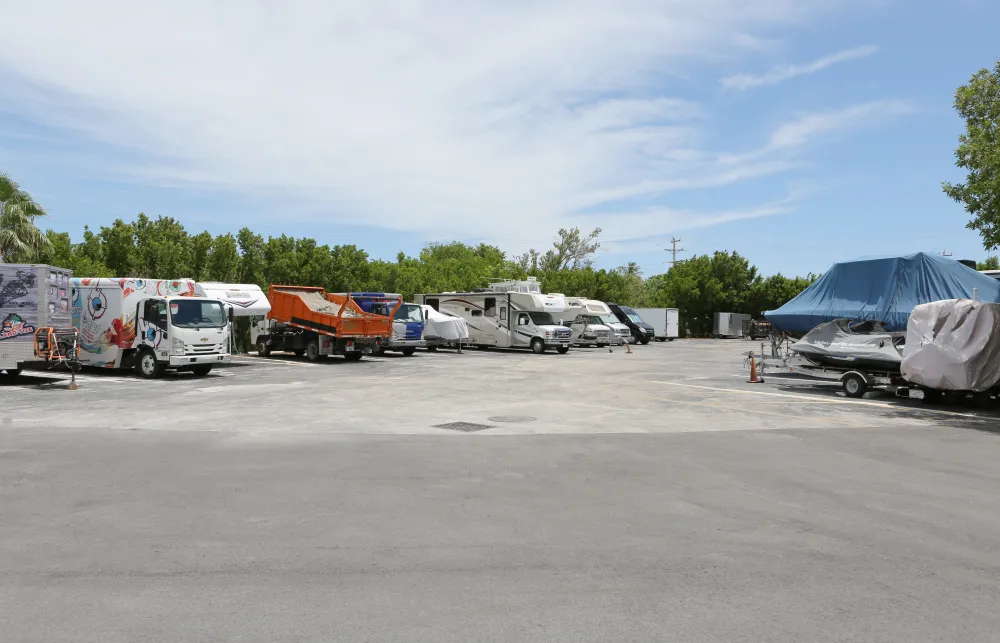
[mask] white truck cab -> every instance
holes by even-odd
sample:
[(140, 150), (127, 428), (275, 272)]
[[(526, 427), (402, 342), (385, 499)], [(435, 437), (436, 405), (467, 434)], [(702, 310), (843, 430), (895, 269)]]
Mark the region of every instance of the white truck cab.
[(577, 316), (569, 325), (572, 332), (573, 341), (574, 345), (605, 347), (609, 345), (618, 343), (617, 334), (602, 321), (600, 317), (596, 315), (583, 314)]

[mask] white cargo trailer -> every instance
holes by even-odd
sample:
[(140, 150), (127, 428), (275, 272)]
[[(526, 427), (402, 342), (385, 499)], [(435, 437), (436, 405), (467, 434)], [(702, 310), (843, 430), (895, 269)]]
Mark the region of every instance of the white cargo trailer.
[(740, 338), (744, 337), (744, 322), (751, 319), (750, 315), (737, 313), (715, 313), (713, 320), (713, 329), (712, 336), (716, 338)]
[(40, 264), (4, 264), (0, 265), (0, 375), (14, 376), (19, 374), (24, 364), (35, 360), (34, 341), (35, 332), (38, 328), (51, 327), (65, 328), (71, 326), (71, 281), (72, 273), (68, 270)]
[(679, 337), (679, 310), (676, 308), (636, 308), (635, 311), (641, 318), (653, 327), (654, 331), (654, 339), (657, 341), (672, 341)]

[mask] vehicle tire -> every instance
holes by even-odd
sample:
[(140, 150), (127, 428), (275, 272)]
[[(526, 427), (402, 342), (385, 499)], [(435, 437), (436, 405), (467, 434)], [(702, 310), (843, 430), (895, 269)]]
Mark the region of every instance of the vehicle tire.
[(363, 358), (363, 353), (359, 352), (347, 352), (344, 356), (347, 361), (359, 361)]
[(640, 343), (644, 345), (648, 345), (650, 342), (650, 338), (646, 336), (644, 336), (639, 339)]
[(161, 377), (165, 369), (165, 364), (157, 360), (155, 355), (152, 350), (145, 349), (140, 352), (137, 363), (137, 369), (140, 375), (146, 379), (155, 379)]
[[(312, 340), (306, 344), (305, 354), (308, 362), (317, 362), (320, 356), (318, 341)], [(296, 356), (301, 356), (303, 351), (296, 351)]]
[(923, 389), (923, 395), (922, 402), (925, 404), (932, 405), (939, 404), (942, 399), (942, 391), (930, 389)]
[(533, 353), (538, 354), (544, 353), (546, 349), (544, 342), (541, 338), (536, 337), (531, 340), (530, 346)]
[(407, 357), (412, 356), (415, 354), (416, 350), (414, 347), (407, 347), (402, 349), (402, 354)]
[(994, 400), (990, 391), (985, 391), (983, 392), (978, 392), (973, 394), (973, 403), (974, 407), (980, 410), (989, 410), (996, 407), (996, 401)]
[(849, 373), (842, 379), (842, 385), (846, 396), (855, 399), (863, 397), (868, 387), (867, 383), (863, 377), (855, 373)]
[(376, 346), (372, 351), (372, 355), (375, 356), (384, 356), (386, 352), (386, 349), (382, 346)]
[(428, 346), (427, 349), (428, 352), (437, 352), (438, 348), (437, 346)]
[(257, 344), (257, 352), (259, 356), (264, 357), (269, 356), (271, 351), (268, 345), (266, 340), (262, 339), (258, 339)]
[(568, 353), (570, 347), (566, 346), (560, 346), (558, 347), (557, 348), (557, 352), (560, 354), (564, 354)]
[(306, 353), (306, 349), (298, 349), (293, 351), (293, 354), (297, 357), (301, 357)]
[(609, 344), (597, 344), (596, 346), (598, 349), (605, 348), (609, 346)]
[(675, 338), (668, 338), (667, 341), (672, 342), (673, 342)]
[(23, 369), (19, 367), (17, 368), (12, 368), (4, 369), (4, 372), (7, 376), (12, 378), (20, 375)]
[(208, 375), (213, 369), (213, 365), (209, 364), (210, 365), (202, 365), (196, 366), (191, 369), (194, 374), (199, 377), (203, 377)]

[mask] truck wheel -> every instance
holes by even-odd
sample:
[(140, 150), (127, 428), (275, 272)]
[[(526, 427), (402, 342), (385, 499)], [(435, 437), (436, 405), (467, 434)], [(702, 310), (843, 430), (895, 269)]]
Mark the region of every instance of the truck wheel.
[(532, 352), (539, 354), (543, 353), (546, 348), (544, 342), (541, 338), (532, 338), (530, 345)]
[(212, 371), (213, 367), (212, 365), (200, 365), (192, 368), (192, 372), (197, 376), (201, 377), (206, 376)]
[(376, 346), (372, 351), (372, 355), (377, 356), (384, 356), (386, 352), (385, 348), (382, 346)]
[(270, 348), (267, 344), (266, 339), (258, 339), (257, 344), (257, 351), (258, 355), (262, 357), (266, 357), (270, 355)]
[(137, 366), (140, 375), (146, 379), (155, 379), (161, 377), (165, 369), (165, 364), (157, 360), (155, 354), (150, 350), (146, 349), (140, 353)]
[(401, 352), (405, 356), (411, 356), (415, 354), (416, 350), (414, 347), (405, 347), (407, 348), (403, 348)]
[(846, 396), (850, 398), (862, 398), (868, 388), (867, 383), (863, 377), (855, 373), (851, 373), (846, 375), (842, 381), (843, 388)]
[(650, 344), (650, 340), (648, 336), (642, 336), (639, 340), (641, 344), (646, 345)]
[[(314, 362), (318, 361), (320, 355), (318, 342), (312, 340), (307, 343), (305, 351), (306, 359), (310, 362)], [(297, 356), (301, 356), (304, 352), (300, 350), (295, 352)]]
[(567, 346), (561, 346), (557, 347), (557, 352), (560, 354), (565, 354), (569, 351), (569, 347)]
[(436, 352), (438, 349), (438, 347), (436, 346), (428, 346), (427, 349), (428, 352)]
[(348, 361), (359, 361), (363, 358), (363, 353), (357, 351), (345, 353), (344, 357)]

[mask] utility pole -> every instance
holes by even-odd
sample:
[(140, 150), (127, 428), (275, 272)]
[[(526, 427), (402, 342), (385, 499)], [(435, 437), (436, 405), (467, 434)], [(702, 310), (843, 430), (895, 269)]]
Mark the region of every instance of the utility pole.
[(678, 248), (677, 245), (682, 239), (674, 238), (672, 236), (671, 243), (671, 249), (664, 249), (668, 252), (671, 252), (672, 256), (672, 260), (667, 263), (671, 263), (671, 267), (677, 263), (677, 253), (685, 251), (685, 248)]

